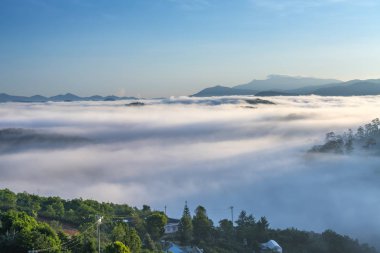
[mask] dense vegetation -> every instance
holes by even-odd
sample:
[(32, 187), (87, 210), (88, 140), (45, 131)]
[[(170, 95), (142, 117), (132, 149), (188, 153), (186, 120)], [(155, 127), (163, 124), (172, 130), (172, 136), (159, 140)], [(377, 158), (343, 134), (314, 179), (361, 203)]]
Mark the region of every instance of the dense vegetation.
[(310, 232), (300, 231), (294, 228), (282, 230), (269, 228), (269, 223), (265, 217), (261, 217), (257, 222), (253, 215), (248, 215), (245, 211), (241, 211), (235, 225), (229, 220), (225, 219), (219, 221), (218, 227), (214, 227), (212, 222), (207, 216), (206, 209), (200, 206), (195, 211), (195, 215), (191, 218), (188, 207), (185, 206), (180, 223), (180, 230), (176, 238), (180, 243), (185, 244), (193, 243), (206, 251), (204, 252), (221, 253), (260, 252), (260, 244), (272, 239), (278, 242), (283, 247), (283, 252), (302, 253), (369, 253), (377, 251), (367, 245), (360, 245), (357, 240), (353, 240), (346, 236), (339, 235), (331, 230), (327, 230), (321, 234)]
[(333, 132), (326, 133), (325, 143), (322, 145), (318, 145), (313, 147), (309, 152), (329, 153), (342, 154), (348, 154), (352, 153), (355, 149), (368, 151), (378, 153), (379, 151), (377, 143), (380, 143), (380, 121), (377, 117), (369, 123), (363, 126), (360, 126), (355, 133), (350, 129), (346, 132), (340, 135)]
[(163, 213), (150, 210), (150, 206), (144, 206), (141, 210), (125, 205), (119, 205), (111, 203), (102, 203), (92, 200), (75, 199), (71, 200), (64, 200), (58, 197), (42, 197), (24, 192), (16, 194), (7, 189), (0, 190), (0, 252), (5, 253), (27, 252), (27, 250), (52, 248), (51, 252), (97, 252), (97, 222), (99, 215), (103, 217), (100, 228), (102, 251), (112, 252), (117, 249), (125, 249), (120, 247), (121, 243), (134, 253), (145, 252), (155, 252), (160, 250), (158, 240), (163, 234), (167, 218)]
[[(33, 249), (47, 249), (39, 252), (51, 252), (94, 253), (98, 252), (97, 229), (100, 228), (101, 252), (112, 253), (117, 252), (130, 253), (139, 253), (162, 252), (165, 247), (163, 240), (175, 242), (184, 245), (195, 245), (204, 249), (204, 252), (218, 253), (229, 252), (234, 253), (259, 252), (259, 244), (274, 238), (283, 248), (284, 252), (301, 253), (307, 252), (324, 253), (376, 253), (375, 249), (329, 230), (321, 234), (301, 231), (295, 229), (277, 230), (271, 229), (266, 218), (262, 217), (257, 221), (252, 215), (248, 215), (245, 211), (241, 212), (235, 224), (226, 219), (219, 221), (218, 225), (214, 226), (213, 221), (208, 218), (206, 209), (201, 206), (197, 207), (193, 216), (186, 204), (180, 221), (179, 232), (164, 236), (164, 226), (168, 221), (166, 215), (161, 212), (151, 210), (149, 206), (143, 206), (142, 210), (125, 205), (120, 205), (80, 199), (64, 200), (58, 197), (42, 197), (26, 193), (14, 193), (7, 189), (0, 190), (0, 253), (11, 253), (26, 252)], [(101, 225), (96, 221), (100, 221), (102, 215)]]

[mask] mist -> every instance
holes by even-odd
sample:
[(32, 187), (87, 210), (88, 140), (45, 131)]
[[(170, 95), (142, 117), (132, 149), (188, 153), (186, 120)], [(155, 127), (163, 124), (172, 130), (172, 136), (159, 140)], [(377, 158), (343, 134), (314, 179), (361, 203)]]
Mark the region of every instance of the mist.
[(185, 200), (193, 210), (199, 204), (204, 205), (215, 222), (223, 218), (231, 218), (228, 206), (234, 206), (236, 220), (239, 210), (245, 210), (257, 217), (265, 215), (273, 228), (293, 227), (320, 232), (326, 229), (333, 229), (379, 247), (380, 221), (376, 216), (380, 211), (380, 166), (380, 157), (356, 153), (351, 155), (307, 154), (308, 150), (314, 145), (322, 142), (326, 133), (332, 131), (339, 133), (351, 128), (355, 129), (379, 116), (380, 96), (348, 97), (326, 97), (312, 96), (264, 98), (276, 104), (257, 104), (252, 106), (245, 101), (254, 97), (207, 98), (174, 97), (167, 99), (143, 100), (144, 106), (135, 107), (125, 106), (125, 101), (106, 102), (18, 103), (0, 103), (0, 129), (22, 129), (24, 135), (34, 135), (29, 138), (15, 141), (15, 137), (0, 137), (0, 187), (19, 192), (24, 191), (48, 196), (57, 195), (66, 198), (88, 198), (109, 202), (126, 203), (133, 206), (150, 205), (155, 209), (162, 210), (166, 204), (169, 216), (180, 217)]

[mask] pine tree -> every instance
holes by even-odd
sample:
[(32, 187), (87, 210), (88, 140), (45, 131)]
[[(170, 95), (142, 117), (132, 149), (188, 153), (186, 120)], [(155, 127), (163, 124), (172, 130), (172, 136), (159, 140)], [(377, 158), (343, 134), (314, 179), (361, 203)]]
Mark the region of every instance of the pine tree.
[(180, 241), (183, 245), (187, 245), (191, 242), (192, 238), (193, 228), (191, 215), (186, 201), (184, 208), (182, 217), (179, 224), (179, 236)]
[(193, 219), (194, 241), (197, 245), (198, 244), (202, 242), (209, 242), (211, 236), (211, 232), (213, 227), (212, 221), (208, 218), (206, 210), (203, 206), (198, 206), (195, 211), (195, 215)]

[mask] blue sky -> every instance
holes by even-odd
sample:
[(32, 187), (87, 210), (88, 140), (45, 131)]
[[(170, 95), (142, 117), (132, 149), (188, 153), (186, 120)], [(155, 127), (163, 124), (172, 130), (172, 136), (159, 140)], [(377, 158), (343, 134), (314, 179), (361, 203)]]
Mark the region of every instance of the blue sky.
[(336, 78), (344, 80), (353, 79), (378, 78), (380, 61), (380, 1), (370, 0), (355, 1), (351, 0), (114, 0), (0, 0), (0, 91), (20, 95), (30, 95), (34, 94), (51, 95), (67, 92), (72, 92), (80, 95), (107, 94), (128, 95), (150, 97), (190, 94), (202, 88), (213, 85), (235, 85), (255, 79), (265, 78), (267, 74), (280, 74)]

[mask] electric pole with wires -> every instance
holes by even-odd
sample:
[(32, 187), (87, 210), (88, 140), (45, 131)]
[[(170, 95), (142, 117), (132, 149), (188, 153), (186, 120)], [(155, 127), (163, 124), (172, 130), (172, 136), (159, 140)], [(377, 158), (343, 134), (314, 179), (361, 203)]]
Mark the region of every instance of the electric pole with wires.
[(98, 218), (96, 223), (97, 225), (98, 244), (98, 251), (99, 253), (101, 252), (100, 247), (100, 226), (102, 222), (103, 216), (97, 216), (97, 217)]
[(232, 224), (234, 227), (234, 215), (233, 211), (234, 207), (232, 206), (229, 207), (229, 208), (231, 211), (231, 218)]

